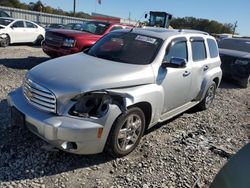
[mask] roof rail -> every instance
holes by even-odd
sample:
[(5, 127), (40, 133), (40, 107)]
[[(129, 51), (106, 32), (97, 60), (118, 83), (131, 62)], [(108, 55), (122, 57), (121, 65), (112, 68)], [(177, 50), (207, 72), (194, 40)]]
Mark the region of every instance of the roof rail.
[(191, 33), (197, 33), (202, 34), (209, 35), (209, 33), (203, 31), (188, 29), (179, 29), (178, 32)]

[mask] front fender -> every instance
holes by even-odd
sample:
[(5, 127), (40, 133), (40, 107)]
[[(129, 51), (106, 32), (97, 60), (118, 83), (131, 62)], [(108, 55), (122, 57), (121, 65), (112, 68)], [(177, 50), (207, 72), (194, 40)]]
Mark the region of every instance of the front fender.
[(145, 85), (132, 87), (120, 89), (116, 89), (108, 90), (109, 91), (117, 93), (118, 95), (120, 94), (124, 96), (124, 94), (127, 94), (127, 96), (132, 96), (130, 97), (126, 97), (126, 107), (128, 108), (130, 106), (143, 102), (149, 103), (151, 105), (152, 109), (151, 120), (150, 124), (152, 124), (158, 122), (159, 119), (162, 111), (163, 110), (164, 98), (164, 92), (162, 87), (158, 85), (154, 84), (147, 84), (149, 85)]

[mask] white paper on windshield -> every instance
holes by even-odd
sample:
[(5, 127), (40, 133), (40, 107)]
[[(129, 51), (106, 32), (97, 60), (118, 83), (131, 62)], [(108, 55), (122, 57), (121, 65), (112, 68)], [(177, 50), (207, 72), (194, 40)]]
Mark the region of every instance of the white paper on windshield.
[(135, 39), (136, 40), (137, 40), (149, 43), (154, 44), (156, 41), (156, 39), (150, 37), (139, 35), (137, 35)]

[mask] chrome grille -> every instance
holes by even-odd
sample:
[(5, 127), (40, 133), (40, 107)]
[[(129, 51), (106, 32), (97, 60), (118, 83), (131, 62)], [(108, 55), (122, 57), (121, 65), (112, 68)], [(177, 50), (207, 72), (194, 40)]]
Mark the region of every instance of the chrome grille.
[(63, 43), (64, 38), (60, 36), (53, 34), (52, 33), (47, 31), (45, 35), (45, 40), (46, 44), (58, 47), (61, 47)]
[(33, 105), (40, 109), (51, 112), (56, 112), (56, 98), (52, 92), (45, 88), (37, 84), (29, 79), (25, 79), (23, 86), (23, 91), (24, 95), (29, 102)]

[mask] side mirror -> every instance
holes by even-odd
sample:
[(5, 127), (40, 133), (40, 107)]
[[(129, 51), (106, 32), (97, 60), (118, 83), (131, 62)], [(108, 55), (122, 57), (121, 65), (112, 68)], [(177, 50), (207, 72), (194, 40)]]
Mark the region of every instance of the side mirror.
[(170, 62), (164, 61), (163, 60), (162, 67), (165, 68), (169, 67), (172, 68), (185, 68), (186, 66), (186, 60), (182, 58), (178, 58), (174, 57), (175, 58), (171, 58)]
[(148, 14), (145, 14), (144, 18), (145, 16), (145, 20), (148, 16)]
[(9, 27), (12, 29), (14, 29), (14, 26), (12, 25)]

